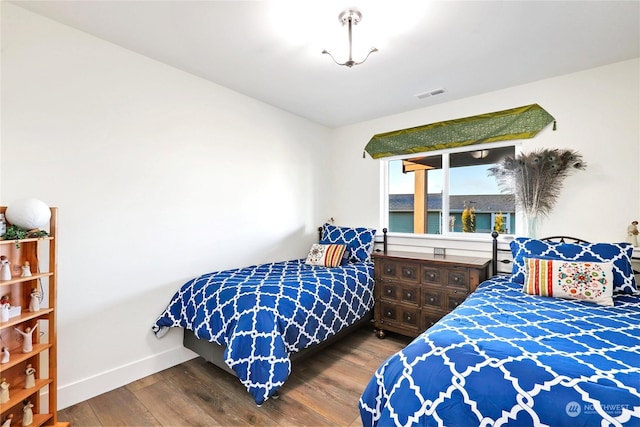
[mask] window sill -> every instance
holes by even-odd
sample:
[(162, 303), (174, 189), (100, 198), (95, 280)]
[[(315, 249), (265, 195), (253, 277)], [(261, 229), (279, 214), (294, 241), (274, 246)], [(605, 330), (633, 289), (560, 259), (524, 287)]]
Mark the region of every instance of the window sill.
[[(392, 232), (388, 232), (386, 236), (390, 239), (409, 239), (418, 241), (461, 242), (492, 242), (493, 239), (489, 233), (455, 233), (443, 235), (444, 234), (421, 234)], [(498, 235), (498, 242), (509, 242), (515, 238), (515, 235), (510, 234)]]
[[(396, 232), (394, 233), (387, 233), (387, 246), (388, 250), (424, 253), (435, 253), (443, 250), (447, 255), (476, 256), (491, 257), (493, 242), (493, 238), (487, 233), (469, 235), (457, 234), (445, 235), (426, 235), (403, 233)], [(515, 237), (512, 235), (498, 236), (498, 248), (501, 250), (508, 250), (510, 241)], [(378, 235), (377, 243), (380, 244), (382, 239), (380, 235)], [(375, 251), (379, 251), (383, 248), (379, 246)]]

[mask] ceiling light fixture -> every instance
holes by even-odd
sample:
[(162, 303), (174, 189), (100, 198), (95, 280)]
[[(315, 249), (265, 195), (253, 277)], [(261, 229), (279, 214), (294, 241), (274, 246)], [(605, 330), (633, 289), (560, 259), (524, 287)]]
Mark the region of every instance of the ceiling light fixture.
[(360, 22), (362, 18), (361, 12), (356, 9), (346, 9), (339, 14), (338, 18), (344, 27), (346, 23), (348, 27), (349, 55), (348, 60), (343, 63), (338, 62), (328, 50), (324, 49), (321, 54), (328, 54), (333, 60), (337, 64), (341, 66), (346, 66), (350, 68), (363, 63), (367, 60), (370, 54), (379, 50), (373, 46), (363, 60), (359, 62), (353, 61), (352, 50), (352, 27)]

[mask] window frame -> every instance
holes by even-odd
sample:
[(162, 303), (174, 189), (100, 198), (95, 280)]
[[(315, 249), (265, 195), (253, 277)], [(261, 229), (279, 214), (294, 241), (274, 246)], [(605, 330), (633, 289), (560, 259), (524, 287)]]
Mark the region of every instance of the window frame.
[[(476, 151), (487, 149), (513, 147), (516, 155), (521, 151), (523, 140), (511, 140), (491, 143), (477, 144), (459, 147), (393, 156), (386, 157), (380, 159), (380, 229), (384, 228), (389, 229), (389, 162), (392, 161), (425, 156), (442, 156), (442, 211), (440, 215), (440, 224), (441, 234), (397, 232), (388, 232), (389, 235), (409, 238), (458, 240), (463, 239), (490, 239), (490, 233), (468, 233), (453, 231), (449, 231), (448, 220), (450, 213), (450, 170), (450, 154)], [(519, 218), (521, 214), (516, 203), (515, 210), (515, 217)], [(514, 236), (514, 234), (503, 234), (507, 236)], [(492, 214), (492, 226), (494, 216)]]

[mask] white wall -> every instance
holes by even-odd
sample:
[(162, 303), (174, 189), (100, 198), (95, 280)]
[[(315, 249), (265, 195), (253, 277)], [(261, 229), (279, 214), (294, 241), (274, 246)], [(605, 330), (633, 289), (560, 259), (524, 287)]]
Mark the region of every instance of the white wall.
[(571, 234), (594, 240), (623, 240), (627, 223), (640, 215), (639, 59), (349, 126), (331, 131), (223, 88), (2, 2), (2, 124), (0, 146), (0, 205), (24, 197), (36, 197), (60, 208), (59, 265), (59, 403), (61, 408), (172, 365), (193, 356), (182, 348), (180, 330), (156, 341), (149, 328), (177, 287), (194, 275), (212, 270), (305, 255), (319, 224), (331, 215), (341, 224), (379, 226), (379, 161), (362, 158), (363, 147), (377, 133), (538, 102), (558, 119), (558, 131), (546, 130), (525, 144), (525, 150), (540, 147), (575, 148), (583, 154), (590, 167), (568, 178), (554, 216), (543, 223), (542, 234)]
[[(350, 220), (361, 218), (368, 226), (379, 226), (380, 193), (378, 184), (380, 180), (380, 162), (369, 157), (362, 159), (362, 150), (374, 134), (537, 103), (557, 119), (557, 131), (549, 126), (534, 138), (523, 142), (522, 151), (527, 152), (540, 148), (565, 148), (579, 150), (588, 164), (586, 171), (578, 171), (566, 179), (563, 190), (552, 216), (543, 221), (539, 231), (541, 236), (561, 234), (579, 237), (592, 241), (625, 241), (627, 224), (640, 217), (640, 59), (627, 61), (425, 108), (341, 128), (334, 131), (332, 141), (334, 156), (333, 195), (331, 207), (333, 215)], [(349, 183), (367, 183), (357, 187)]]
[(25, 197), (36, 197), (59, 209), (59, 275), (58, 279), (59, 401), (61, 408), (193, 357), (182, 345), (180, 329), (158, 341), (151, 332), (151, 325), (179, 286), (197, 274), (230, 267), (305, 256), (321, 222), (318, 205), (326, 179), (317, 158), (321, 158), (329, 134), (327, 129), (216, 85), (2, 2), (2, 154), (0, 166), (1, 205)]

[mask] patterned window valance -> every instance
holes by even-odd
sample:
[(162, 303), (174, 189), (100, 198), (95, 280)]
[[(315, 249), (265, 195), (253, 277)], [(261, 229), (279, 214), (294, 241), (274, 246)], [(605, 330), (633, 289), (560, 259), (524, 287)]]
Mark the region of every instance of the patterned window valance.
[(444, 121), (421, 126), (374, 135), (365, 147), (365, 151), (374, 159), (396, 155), (416, 153), (469, 145), (486, 143), (498, 141), (533, 138), (541, 130), (554, 121), (554, 117), (537, 104), (533, 104), (516, 108), (452, 120)]

